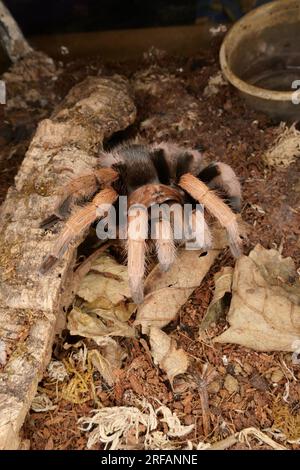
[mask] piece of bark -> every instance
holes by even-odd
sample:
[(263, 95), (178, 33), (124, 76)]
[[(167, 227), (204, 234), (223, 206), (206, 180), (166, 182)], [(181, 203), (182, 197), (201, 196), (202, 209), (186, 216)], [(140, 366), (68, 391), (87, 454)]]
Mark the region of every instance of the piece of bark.
[(7, 362), (0, 372), (0, 449), (13, 449), (18, 447), (18, 433), (34, 396), (38, 382), (50, 357), (51, 347), (56, 324), (73, 297), (72, 285), (74, 260), (79, 239), (69, 248), (64, 258), (55, 269), (45, 276), (38, 275), (39, 267), (55, 241), (57, 234), (46, 233), (39, 227), (42, 220), (52, 212), (58, 199), (55, 193), (60, 186), (80, 173), (90, 171), (96, 163), (97, 150), (102, 146), (103, 140), (109, 138), (113, 133), (124, 129), (134, 122), (136, 112), (127, 81), (117, 75), (108, 79), (91, 77), (74, 87), (50, 119), (46, 119), (40, 123), (17, 176), (15, 187), (10, 189), (1, 210), (0, 243), (0, 338), (6, 344)]
[(0, 39), (1, 43), (5, 49), (11, 61), (15, 62), (24, 57), (33, 50), (29, 44), (24, 37), (18, 25), (7, 8), (5, 6), (1, 0), (0, 2)]

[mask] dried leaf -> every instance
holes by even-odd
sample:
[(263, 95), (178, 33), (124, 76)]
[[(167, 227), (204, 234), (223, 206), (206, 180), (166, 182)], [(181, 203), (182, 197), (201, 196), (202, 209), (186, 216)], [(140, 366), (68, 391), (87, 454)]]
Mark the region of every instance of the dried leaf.
[(222, 249), (226, 246), (226, 242), (223, 230), (214, 230), (214, 237), (215, 248), (211, 250), (204, 256), (202, 250), (188, 251), (182, 249), (178, 250), (176, 259), (173, 265), (168, 272), (162, 273), (158, 265), (152, 270), (145, 283), (145, 298), (144, 302), (138, 309), (135, 324), (142, 326), (142, 330), (144, 334), (148, 334), (151, 326), (162, 328), (175, 318), (179, 309), (186, 301), (196, 287), (198, 287), (209, 270)]
[[(108, 336), (135, 337), (135, 330), (126, 323), (118, 320), (112, 316), (111, 312), (97, 310), (97, 315), (94, 313), (89, 314), (84, 312), (78, 308), (73, 308), (68, 317), (68, 323), (67, 325), (71, 335), (79, 335), (84, 337), (91, 338), (99, 345), (103, 344), (103, 337)], [(103, 320), (107, 320), (106, 324)]]
[(94, 366), (102, 376), (109, 386), (113, 386), (115, 382), (115, 372), (121, 368), (122, 362), (125, 358), (126, 354), (120, 346), (116, 341), (113, 340), (102, 346), (101, 351), (95, 349), (88, 351), (88, 358)]
[(187, 369), (189, 364), (187, 355), (183, 349), (177, 349), (175, 340), (171, 338), (165, 333), (158, 328), (152, 327), (150, 330), (150, 340), (151, 350), (155, 364), (157, 364), (166, 372), (169, 379), (172, 385), (175, 376), (181, 374), (185, 373)]
[(92, 270), (85, 275), (78, 290), (77, 295), (85, 300), (80, 309), (77, 307), (72, 310), (68, 317), (68, 327), (72, 335), (78, 335), (94, 339), (99, 345), (103, 343), (103, 338), (109, 336), (135, 337), (135, 331), (133, 327), (129, 326), (127, 322), (135, 310), (135, 304), (129, 301), (130, 295), (128, 280), (128, 274), (126, 266), (121, 265), (113, 258), (106, 253), (100, 253), (98, 257), (93, 260), (90, 267)]
[(113, 371), (110, 362), (97, 350), (93, 350), (89, 351), (89, 358), (94, 367), (95, 367), (102, 376), (109, 386), (112, 387), (114, 384), (115, 379), (114, 381)]
[(287, 167), (294, 162), (300, 155), (300, 132), (296, 128), (294, 124), (290, 127), (283, 123), (279, 126), (278, 135), (275, 141), (272, 146), (267, 152), (264, 157), (265, 162), (270, 166), (281, 167)]
[(224, 267), (214, 276), (215, 288), (213, 298), (201, 323), (200, 327), (200, 331), (205, 329), (209, 327), (211, 323), (216, 322), (224, 315), (226, 308), (226, 300), (228, 296), (231, 292), (232, 279), (233, 275), (233, 268), (229, 267)]
[(113, 258), (106, 253), (101, 253), (97, 259), (93, 261), (90, 272), (82, 279), (77, 295), (79, 296), (88, 302), (101, 302), (102, 298), (102, 303), (100, 308), (105, 308), (109, 304), (115, 305), (131, 297), (128, 280), (128, 274), (127, 267), (120, 264)]
[(300, 338), (300, 284), (293, 260), (289, 258), (284, 259), (276, 250), (266, 250), (261, 245), (257, 245), (248, 256), (243, 256), (237, 260), (234, 271), (232, 289), (233, 295), (228, 316), (230, 328), (213, 341), (224, 343), (236, 343), (260, 351), (294, 351), (295, 345)]

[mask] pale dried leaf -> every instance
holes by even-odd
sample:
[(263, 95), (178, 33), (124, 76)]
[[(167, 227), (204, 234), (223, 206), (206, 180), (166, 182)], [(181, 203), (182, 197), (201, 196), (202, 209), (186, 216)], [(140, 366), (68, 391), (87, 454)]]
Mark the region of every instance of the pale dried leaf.
[(300, 155), (300, 132), (296, 128), (294, 124), (290, 127), (283, 123), (279, 127), (277, 138), (270, 148), (266, 153), (264, 157), (266, 163), (271, 166), (280, 167), (287, 167), (297, 159)]
[(127, 355), (117, 341), (113, 340), (113, 341), (101, 346), (101, 351), (103, 355), (111, 365), (112, 368), (116, 369), (120, 369), (122, 365), (123, 360), (125, 359)]
[(183, 349), (177, 349), (175, 340), (170, 338), (169, 336), (158, 328), (152, 327), (150, 330), (150, 339), (151, 351), (155, 364), (158, 364), (166, 373), (172, 385), (175, 376), (185, 373), (187, 369), (189, 364), (187, 355)]
[[(106, 253), (101, 253), (97, 259), (92, 263), (91, 270), (82, 280), (77, 294), (79, 296), (88, 302), (92, 302), (100, 298), (106, 299), (108, 304), (113, 303), (111, 304), (115, 305), (131, 297), (128, 280), (128, 274), (127, 267), (120, 264), (113, 258)], [(99, 308), (106, 308), (104, 305)]]
[(233, 295), (228, 316), (230, 328), (213, 341), (224, 343), (236, 343), (260, 351), (294, 351), (294, 343), (300, 339), (300, 285), (295, 266), (291, 258), (284, 259), (276, 250), (266, 250), (261, 245), (257, 245), (248, 256), (243, 256), (237, 260), (233, 276), (232, 290)]
[(90, 360), (93, 365), (98, 371), (104, 379), (111, 388), (114, 384), (115, 380), (112, 367), (109, 361), (97, 350), (91, 350), (88, 354)]
[(80, 309), (76, 307), (71, 312), (68, 317), (68, 327), (73, 335), (77, 334), (86, 337), (94, 339), (99, 345), (103, 345), (103, 338), (109, 336), (135, 337), (135, 329), (127, 323), (135, 309), (135, 305), (129, 301), (130, 295), (128, 280), (128, 274), (126, 266), (121, 265), (113, 258), (106, 253), (101, 252), (91, 263), (90, 267), (91, 271), (86, 274), (82, 281), (78, 290), (77, 295), (85, 300)]
[(231, 289), (233, 273), (233, 267), (224, 267), (214, 276), (215, 288), (213, 298), (201, 323), (200, 328), (200, 332), (205, 329), (209, 327), (211, 323), (216, 322), (224, 315), (226, 308), (226, 294), (231, 294)]
[(78, 308), (73, 308), (68, 317), (68, 323), (67, 325), (71, 335), (78, 335), (92, 339), (99, 345), (103, 344), (103, 337), (108, 336), (135, 337), (135, 330), (125, 322), (121, 322), (113, 318), (109, 318), (109, 313), (105, 312), (106, 313), (101, 312), (101, 316), (109, 320), (106, 325), (99, 317), (94, 314), (88, 314), (82, 311)]
[(88, 358), (96, 369), (97, 369), (109, 386), (113, 386), (115, 382), (115, 372), (121, 368), (122, 362), (125, 358), (126, 354), (121, 347), (115, 340), (105, 345), (101, 345), (101, 352), (95, 349), (88, 351)]

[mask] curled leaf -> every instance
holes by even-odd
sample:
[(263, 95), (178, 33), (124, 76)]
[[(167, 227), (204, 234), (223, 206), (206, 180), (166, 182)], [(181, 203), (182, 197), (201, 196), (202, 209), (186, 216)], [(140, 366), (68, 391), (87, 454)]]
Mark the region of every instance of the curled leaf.
[(215, 288), (213, 298), (201, 323), (200, 327), (200, 331), (208, 328), (211, 323), (215, 322), (221, 318), (224, 314), (226, 309), (228, 297), (231, 293), (232, 280), (233, 274), (233, 268), (229, 267), (224, 267), (214, 276)]
[(109, 357), (105, 352), (102, 353), (98, 350), (94, 349), (88, 352), (88, 357), (92, 364), (98, 371), (107, 383), (109, 386), (113, 386), (115, 382), (115, 378), (114, 371), (118, 370), (121, 366), (122, 362), (122, 358), (124, 357), (124, 353), (120, 347), (116, 342), (113, 352), (111, 349)]
[(233, 294), (228, 317), (230, 328), (213, 341), (224, 343), (236, 343), (260, 351), (294, 351), (297, 343), (300, 339), (300, 284), (293, 260), (289, 258), (283, 258), (275, 249), (267, 250), (258, 244), (248, 256), (243, 256), (237, 260), (233, 276), (232, 290)]
[(93, 261), (90, 272), (82, 279), (77, 295), (88, 302), (93, 302), (98, 300), (102, 305), (106, 305), (107, 302), (115, 305), (131, 297), (128, 280), (128, 276), (127, 267), (120, 264), (113, 258), (106, 253), (101, 253), (97, 259)]
[(125, 322), (123, 322), (111, 316), (111, 313), (106, 311), (97, 312), (97, 316), (95, 313), (89, 314), (77, 308), (73, 308), (68, 317), (68, 322), (67, 326), (70, 331), (71, 335), (78, 335), (93, 339), (98, 344), (103, 344), (103, 337), (108, 336), (135, 337), (135, 330)]
[(158, 328), (152, 327), (150, 330), (150, 339), (151, 351), (154, 361), (154, 363), (159, 365), (159, 367), (165, 371), (172, 385), (175, 376), (185, 373), (187, 369), (189, 364), (187, 355), (183, 349), (177, 349), (176, 343), (174, 339), (170, 338), (168, 335)]

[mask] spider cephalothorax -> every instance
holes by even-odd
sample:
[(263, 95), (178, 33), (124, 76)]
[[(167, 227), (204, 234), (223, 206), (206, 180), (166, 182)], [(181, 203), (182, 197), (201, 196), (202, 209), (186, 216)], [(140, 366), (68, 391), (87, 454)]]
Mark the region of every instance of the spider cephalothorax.
[[(240, 210), (241, 192), (239, 181), (230, 166), (220, 162), (207, 164), (199, 151), (185, 149), (169, 142), (150, 146), (135, 144), (118, 147), (111, 152), (102, 153), (99, 159), (99, 167), (94, 169), (89, 173), (72, 180), (60, 190), (60, 202), (53, 214), (41, 225), (45, 228), (50, 227), (57, 219), (66, 220), (65, 225), (58, 237), (52, 252), (48, 255), (41, 268), (44, 275), (63, 255), (72, 240), (81, 235), (96, 220), (104, 217), (110, 207), (115, 206), (120, 195), (128, 197), (128, 235), (127, 240), (129, 280), (134, 301), (139, 304), (143, 299), (143, 281), (145, 265), (145, 247), (149, 229), (148, 210), (154, 204), (164, 203), (169, 205), (191, 203), (200, 203), (213, 214), (226, 229), (232, 254), (236, 257), (240, 255), (241, 239), (235, 213)], [(156, 251), (161, 268), (166, 271), (173, 262), (175, 255), (174, 222), (163, 217), (153, 220)], [(210, 231), (204, 220), (203, 225), (203, 247), (209, 248), (211, 241)], [(137, 204), (144, 206), (147, 211), (132, 212)], [(225, 198), (225, 202), (212, 189), (220, 191)], [(83, 206), (75, 205), (84, 202)]]

